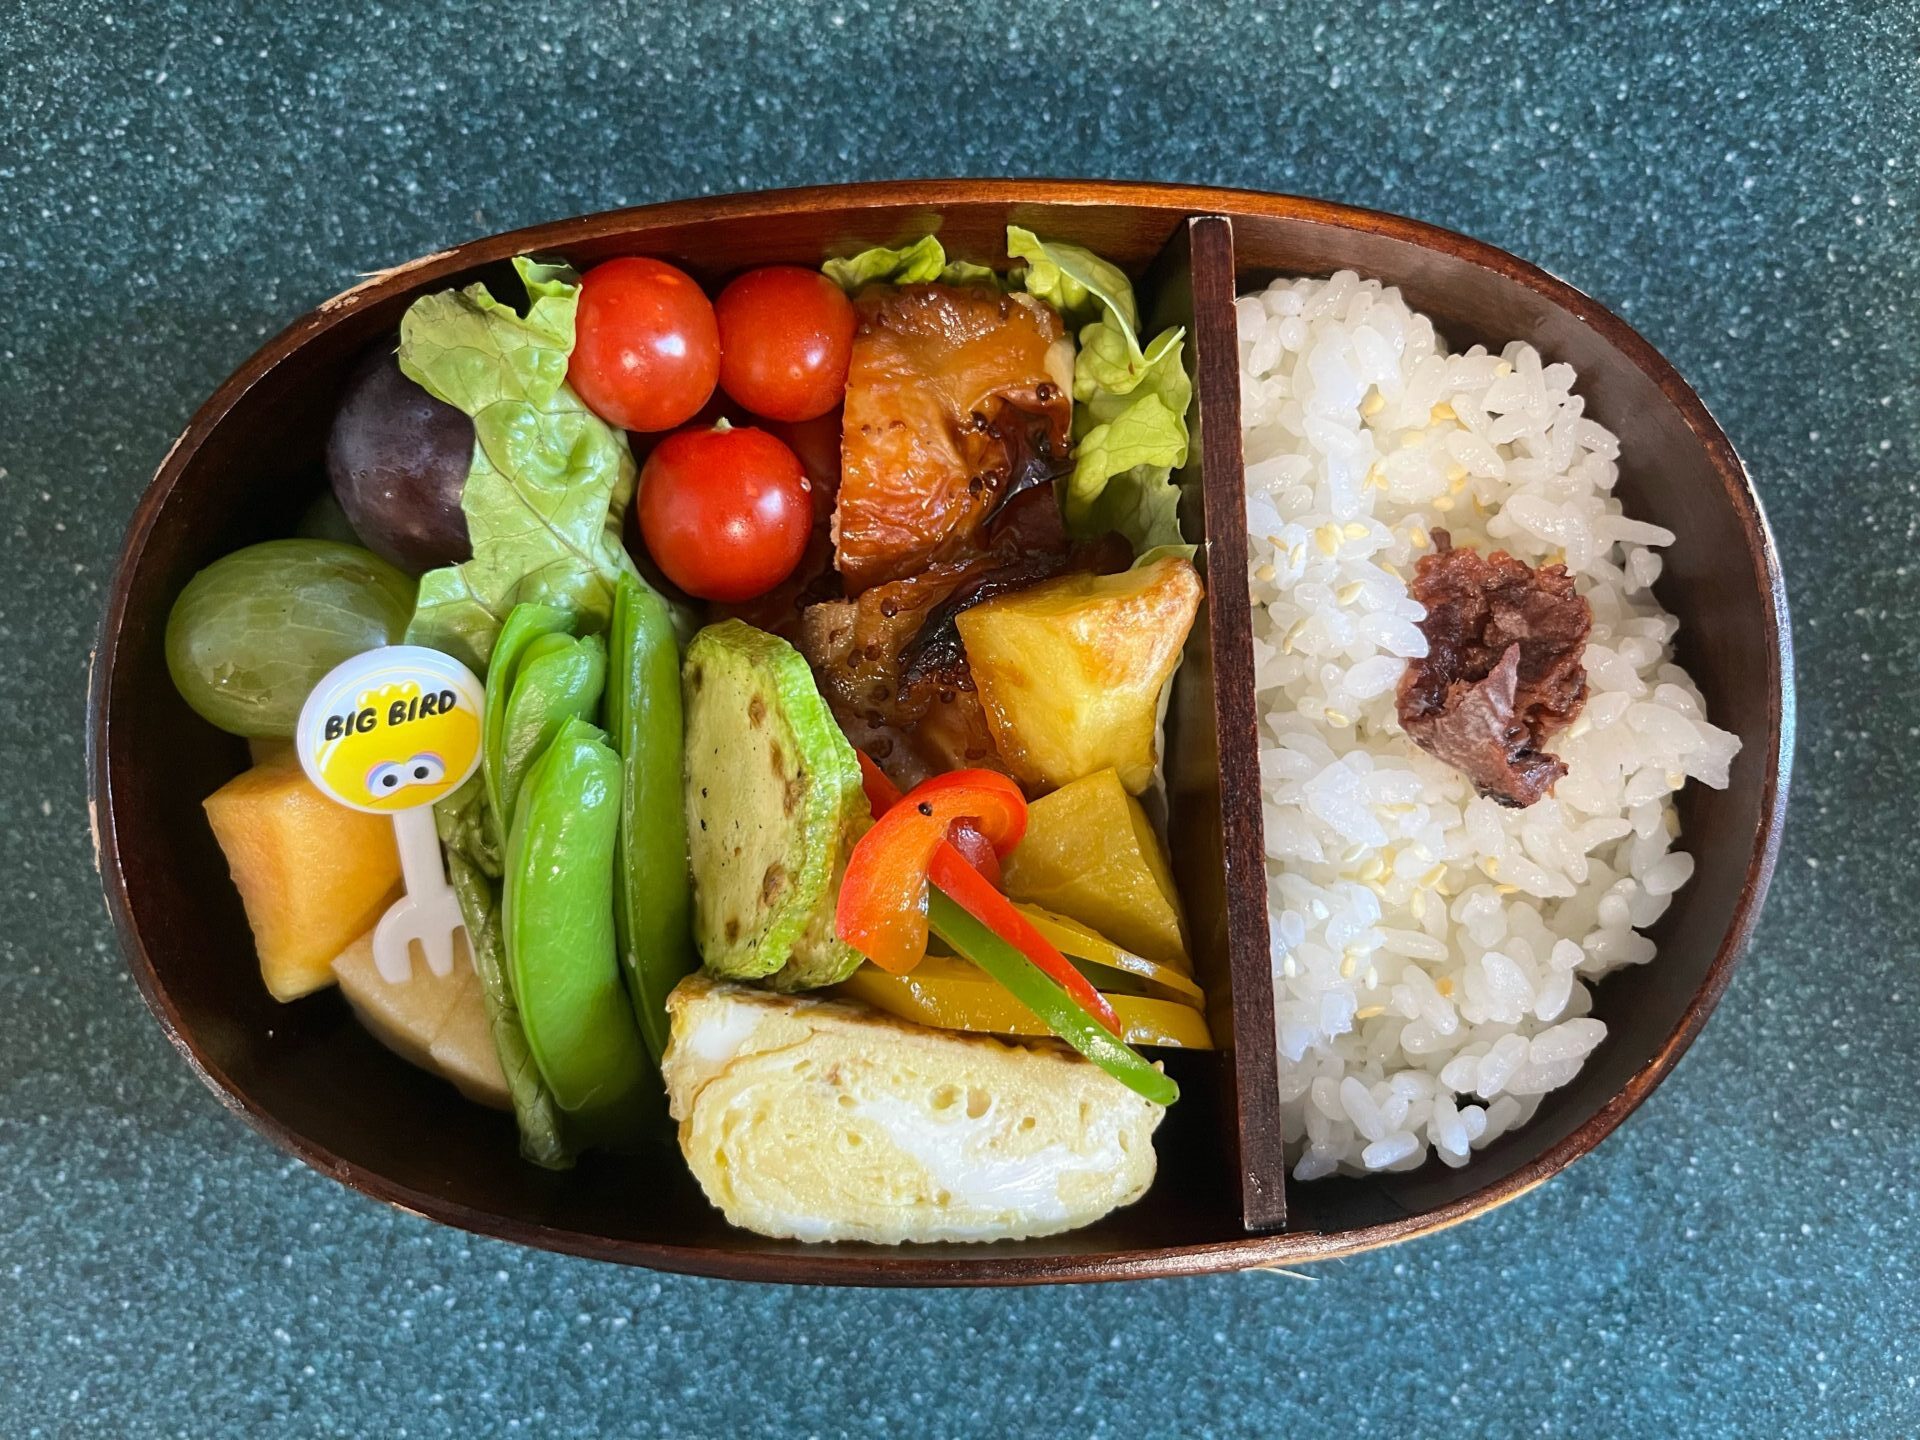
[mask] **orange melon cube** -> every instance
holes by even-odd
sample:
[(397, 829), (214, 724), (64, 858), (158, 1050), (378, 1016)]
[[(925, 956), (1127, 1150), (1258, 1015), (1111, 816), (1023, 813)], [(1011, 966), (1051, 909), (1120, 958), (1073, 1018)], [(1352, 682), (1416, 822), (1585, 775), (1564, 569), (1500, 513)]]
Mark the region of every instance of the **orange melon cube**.
[(290, 755), (273, 758), (236, 777), (202, 802), (227, 861), (254, 935), (263, 981), (276, 1000), (291, 1001), (333, 983), (332, 960), (373, 926), (399, 892), (400, 868), (391, 819), (346, 808), (326, 797), (307, 778), (295, 758)]

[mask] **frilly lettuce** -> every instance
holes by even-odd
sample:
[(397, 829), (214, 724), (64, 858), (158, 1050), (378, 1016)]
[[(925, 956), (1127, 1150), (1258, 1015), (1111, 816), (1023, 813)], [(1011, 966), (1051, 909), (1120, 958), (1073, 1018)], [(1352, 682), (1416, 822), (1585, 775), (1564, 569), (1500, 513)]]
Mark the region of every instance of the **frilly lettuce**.
[(822, 267), (824, 273), (850, 294), (872, 283), (906, 284), (938, 281), (949, 284), (998, 283), (1001, 277), (988, 267), (963, 261), (949, 261), (942, 245), (934, 235), (928, 235), (902, 248), (874, 247), (848, 258), (828, 260)]
[(1118, 531), (1132, 543), (1137, 555), (1183, 544), (1177, 514), (1178, 491), (1171, 474), (1186, 463), (1190, 439), (1186, 418), (1193, 390), (1182, 361), (1184, 331), (1176, 327), (1161, 332), (1142, 350), (1138, 339), (1139, 315), (1131, 284), (1121, 270), (1081, 247), (1043, 243), (1029, 231), (1009, 226), (1007, 246), (1010, 255), (1026, 261), (1026, 290), (1056, 307), (1070, 323), (1082, 321), (1074, 373), (1074, 468), (1066, 482), (1061, 504), (1069, 526), (1082, 535)]
[(493, 297), (482, 284), (422, 297), (402, 318), (398, 364), (406, 375), (474, 420), (476, 445), (462, 503), (472, 540), (473, 559), (424, 575), (407, 640), (449, 652), (483, 672), (505, 615), (522, 600), (573, 609), (587, 631), (604, 627), (611, 613), (614, 582), (634, 569), (621, 541), (621, 518), (634, 490), (636, 470), (625, 436), (594, 415), (566, 383), (579, 287), (571, 268), (519, 258), (513, 261), (531, 300), (525, 317)]

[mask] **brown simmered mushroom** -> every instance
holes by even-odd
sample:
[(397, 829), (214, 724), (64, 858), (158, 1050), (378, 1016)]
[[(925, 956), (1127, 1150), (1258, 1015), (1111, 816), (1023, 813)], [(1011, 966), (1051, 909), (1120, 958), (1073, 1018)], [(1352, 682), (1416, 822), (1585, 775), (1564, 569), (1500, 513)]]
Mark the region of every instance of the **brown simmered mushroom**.
[(1428, 612), (1420, 627), (1429, 644), (1427, 658), (1409, 662), (1396, 699), (1402, 727), (1416, 744), (1467, 775), (1479, 793), (1513, 808), (1537, 802), (1567, 770), (1564, 762), (1542, 749), (1546, 739), (1574, 719), (1586, 698), (1586, 676), (1581, 660), (1593, 617), (1563, 564), (1533, 568), (1501, 550), (1484, 557), (1470, 547), (1455, 548), (1447, 531), (1435, 529), (1433, 553), (1421, 558), (1409, 592)]

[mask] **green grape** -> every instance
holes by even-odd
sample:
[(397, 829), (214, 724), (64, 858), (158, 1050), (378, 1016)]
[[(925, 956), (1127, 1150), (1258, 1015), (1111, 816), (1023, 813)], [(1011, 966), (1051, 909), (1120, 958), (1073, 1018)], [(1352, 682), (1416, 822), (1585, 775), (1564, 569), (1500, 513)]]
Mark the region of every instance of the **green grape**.
[(348, 657), (401, 640), (414, 607), (415, 585), (407, 576), (369, 551), (330, 540), (288, 539), (256, 544), (219, 559), (193, 577), (171, 610), (166, 633), (167, 664), (179, 693), (199, 715), (224, 730), (247, 736), (291, 736), (307, 694), (329, 671)]
[(295, 535), (304, 538), (330, 540), (360, 548), (365, 548), (362, 541), (348, 520), (338, 500), (331, 489), (321, 491), (303, 513), (295, 529)]

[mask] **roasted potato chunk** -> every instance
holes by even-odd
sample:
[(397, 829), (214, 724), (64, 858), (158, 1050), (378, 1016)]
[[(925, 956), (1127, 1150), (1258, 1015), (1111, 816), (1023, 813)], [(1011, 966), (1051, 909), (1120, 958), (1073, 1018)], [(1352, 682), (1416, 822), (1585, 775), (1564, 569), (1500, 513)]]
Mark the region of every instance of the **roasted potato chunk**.
[(1148, 565), (1108, 576), (1070, 575), (978, 605), (956, 617), (971, 672), (999, 753), (1013, 774), (1032, 790), (1048, 791), (1111, 766), (1129, 792), (1139, 794), (1151, 783), (1156, 762), (1155, 735), (1160, 693), (1178, 663), (1203, 590), (1191, 563), (1170, 555)]

